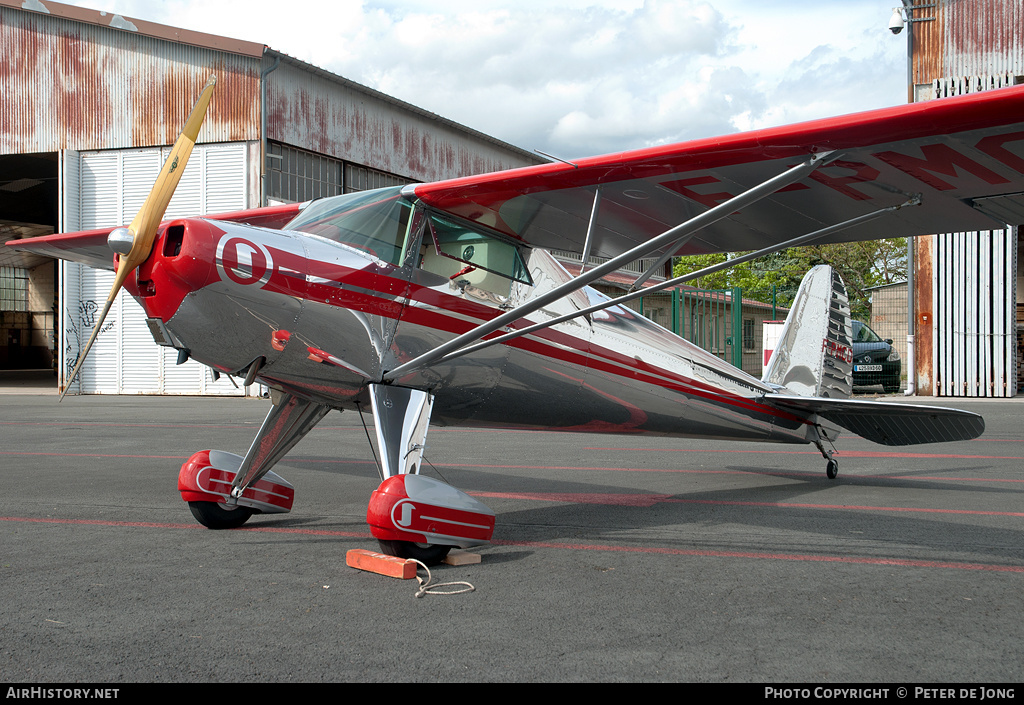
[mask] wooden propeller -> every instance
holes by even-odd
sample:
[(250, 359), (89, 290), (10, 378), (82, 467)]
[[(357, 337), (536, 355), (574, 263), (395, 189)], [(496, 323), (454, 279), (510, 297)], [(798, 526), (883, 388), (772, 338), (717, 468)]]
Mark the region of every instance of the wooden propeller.
[(119, 228), (111, 233), (108, 243), (120, 256), (114, 282), (101, 313), (86, 345), (79, 356), (77, 363), (60, 396), (61, 401), (76, 378), (102, 327), (103, 322), (119, 292), (130, 274), (150, 256), (159, 226), (193, 149), (201, 126), (205, 118), (216, 81), (215, 77), (211, 76), (194, 107), (144, 204), (127, 229)]

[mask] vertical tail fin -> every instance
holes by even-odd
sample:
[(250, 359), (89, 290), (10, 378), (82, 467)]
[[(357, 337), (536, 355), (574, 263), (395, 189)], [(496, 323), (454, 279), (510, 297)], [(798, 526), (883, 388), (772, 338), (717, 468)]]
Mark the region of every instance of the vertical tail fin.
[(845, 286), (839, 274), (829, 265), (817, 265), (805, 275), (763, 379), (767, 383), (785, 387), (790, 394), (812, 397), (846, 398), (850, 396), (852, 385), (852, 336), (849, 301)]

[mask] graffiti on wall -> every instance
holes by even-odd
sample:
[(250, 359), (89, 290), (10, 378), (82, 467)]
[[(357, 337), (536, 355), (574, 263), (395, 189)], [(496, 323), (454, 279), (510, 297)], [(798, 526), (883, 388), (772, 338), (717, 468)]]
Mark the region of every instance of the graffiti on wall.
[[(79, 301), (77, 317), (69, 311), (67, 316), (68, 326), (64, 332), (64, 354), (66, 369), (71, 370), (77, 365), (81, 350), (96, 324), (101, 307), (96, 301), (91, 299)], [(111, 329), (116, 325), (116, 321), (107, 321), (97, 336), (97, 338)]]

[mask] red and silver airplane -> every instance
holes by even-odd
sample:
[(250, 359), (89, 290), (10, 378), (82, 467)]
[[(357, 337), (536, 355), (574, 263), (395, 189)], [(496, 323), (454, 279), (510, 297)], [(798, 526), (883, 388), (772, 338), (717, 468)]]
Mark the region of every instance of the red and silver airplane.
[[(160, 222), (199, 131), (214, 86), (210, 80), (138, 217), (126, 228), (54, 235), (7, 243), (19, 249), (117, 271), (110, 298), (78, 363), (80, 368), (113, 299), (123, 286), (141, 303), (156, 341), (221, 372), (270, 387), (273, 406), (245, 456), (209, 449), (194, 454), (180, 470), (179, 489), (199, 522), (211, 528), (240, 527), (252, 514), (290, 511), (294, 489), (271, 468), (332, 409), (373, 412), (381, 483), (370, 499), (367, 521), (386, 552), (436, 563), (454, 546), (477, 546), (491, 539), (495, 514), (475, 498), (419, 473), (429, 423), (499, 428), (548, 429), (815, 444), (826, 460), (829, 478), (838, 473), (833, 444), (842, 428), (880, 444), (903, 445), (975, 438), (985, 429), (981, 416), (958, 410), (850, 399), (852, 351), (848, 299), (841, 278), (828, 267), (814, 268), (805, 278), (763, 380), (748, 375), (588, 287), (596, 279), (637, 259), (654, 259), (653, 273), (671, 256), (754, 250), (753, 258), (796, 245), (999, 228), (1024, 222), (1024, 86), (710, 139), (445, 181), (348, 194), (309, 203)], [(573, 277), (552, 258), (550, 248), (609, 259)]]

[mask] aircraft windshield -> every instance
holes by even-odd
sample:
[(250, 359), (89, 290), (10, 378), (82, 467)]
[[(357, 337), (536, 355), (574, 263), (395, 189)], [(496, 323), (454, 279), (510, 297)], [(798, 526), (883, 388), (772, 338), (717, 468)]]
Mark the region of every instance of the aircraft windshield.
[(400, 263), (406, 240), (412, 205), (400, 196), (401, 186), (375, 190), (359, 192), (326, 199), (312, 203), (287, 225), (286, 229), (317, 235), (369, 253), (381, 260), (394, 264)]

